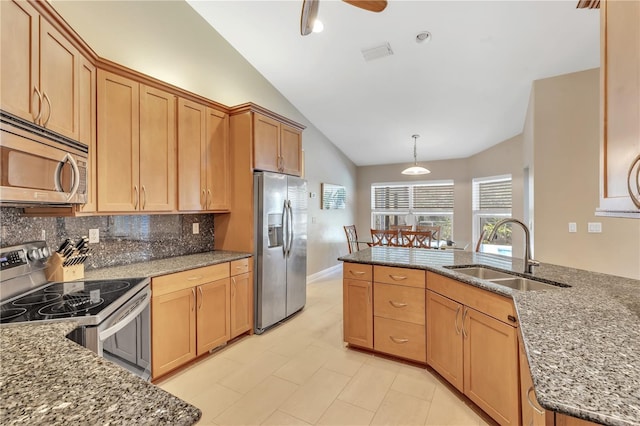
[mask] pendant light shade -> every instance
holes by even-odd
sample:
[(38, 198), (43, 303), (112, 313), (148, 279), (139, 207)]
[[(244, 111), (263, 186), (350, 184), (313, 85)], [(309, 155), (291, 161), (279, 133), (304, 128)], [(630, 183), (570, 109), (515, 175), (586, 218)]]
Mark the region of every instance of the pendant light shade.
[(431, 172), (424, 167), (418, 166), (417, 161), (417, 149), (416, 151), (417, 138), (421, 136), (416, 134), (411, 136), (414, 138), (414, 162), (413, 166), (409, 167), (402, 171), (402, 174), (407, 175), (421, 175), (428, 174)]

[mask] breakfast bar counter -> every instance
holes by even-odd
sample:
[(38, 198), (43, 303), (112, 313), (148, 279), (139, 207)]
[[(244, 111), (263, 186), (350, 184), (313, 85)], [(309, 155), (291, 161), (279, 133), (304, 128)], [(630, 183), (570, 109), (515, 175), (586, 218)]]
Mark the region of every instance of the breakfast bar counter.
[(451, 266), (480, 265), (513, 272), (525, 278), (523, 260), (496, 255), (470, 252), (382, 247), (373, 247), (338, 258), (346, 262), (420, 269), (434, 272), (513, 299), (538, 401), (543, 408), (583, 419), (608, 425), (623, 426), (640, 424), (640, 281), (631, 279), (543, 263), (534, 270), (534, 278), (565, 284), (571, 287), (544, 291), (518, 291), (447, 268)]

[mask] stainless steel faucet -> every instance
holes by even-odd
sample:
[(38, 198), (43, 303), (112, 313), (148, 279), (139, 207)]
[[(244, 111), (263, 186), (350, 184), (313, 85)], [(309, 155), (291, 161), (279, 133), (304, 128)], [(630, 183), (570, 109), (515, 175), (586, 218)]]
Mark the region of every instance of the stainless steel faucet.
[(497, 231), (500, 227), (508, 223), (512, 223), (520, 225), (524, 231), (525, 235), (525, 264), (524, 273), (533, 274), (533, 267), (539, 265), (539, 262), (535, 260), (531, 257), (531, 245), (530, 232), (527, 226), (522, 222), (514, 218), (505, 218), (496, 223), (487, 238), (487, 241), (491, 241), (495, 238)]

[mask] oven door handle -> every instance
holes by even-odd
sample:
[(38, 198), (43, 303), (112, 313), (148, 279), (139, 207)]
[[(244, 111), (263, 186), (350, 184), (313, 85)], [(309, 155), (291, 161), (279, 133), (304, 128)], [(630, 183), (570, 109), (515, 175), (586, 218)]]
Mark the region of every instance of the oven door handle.
[(127, 318), (135, 318), (150, 304), (150, 300), (151, 290), (143, 291), (140, 296), (136, 297), (134, 301), (126, 305), (121, 309), (126, 309), (130, 305), (136, 302), (142, 297), (143, 301), (121, 318), (112, 326), (100, 332), (98, 337), (100, 341), (104, 341), (108, 338), (114, 334), (118, 332), (130, 323), (130, 321), (126, 321)]

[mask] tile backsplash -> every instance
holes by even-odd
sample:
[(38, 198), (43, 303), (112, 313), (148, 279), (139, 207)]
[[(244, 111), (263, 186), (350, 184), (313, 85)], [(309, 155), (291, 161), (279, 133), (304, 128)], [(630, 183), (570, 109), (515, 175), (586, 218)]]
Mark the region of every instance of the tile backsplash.
[[(4, 247), (41, 239), (43, 231), (48, 245), (52, 250), (56, 249), (65, 238), (76, 240), (81, 237), (89, 235), (89, 229), (99, 229), (100, 243), (89, 245), (92, 255), (85, 264), (85, 269), (94, 269), (109, 266), (122, 265), (149, 260), (203, 252), (214, 250), (214, 225), (213, 214), (184, 214), (109, 216), (63, 217), (26, 217), (21, 215), (21, 210), (16, 208), (2, 207), (0, 211), (0, 247)], [(193, 225), (196, 221), (199, 225), (199, 234), (192, 234)]]

